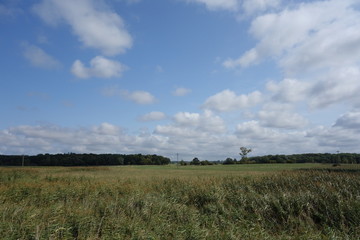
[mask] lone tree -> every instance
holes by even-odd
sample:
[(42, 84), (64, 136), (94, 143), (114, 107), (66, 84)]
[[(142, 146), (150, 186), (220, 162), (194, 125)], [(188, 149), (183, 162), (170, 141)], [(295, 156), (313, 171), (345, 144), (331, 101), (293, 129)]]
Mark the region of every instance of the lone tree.
[(241, 155), (241, 160), (244, 161), (247, 159), (247, 154), (251, 152), (252, 150), (252, 149), (244, 147), (240, 147), (240, 151), (242, 152), (238, 153)]

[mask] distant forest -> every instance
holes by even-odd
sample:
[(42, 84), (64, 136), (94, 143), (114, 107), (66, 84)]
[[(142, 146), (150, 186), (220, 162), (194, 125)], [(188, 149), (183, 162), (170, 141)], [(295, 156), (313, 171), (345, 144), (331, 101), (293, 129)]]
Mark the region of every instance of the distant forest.
[[(20, 166), (24, 164), (26, 166), (93, 166), (116, 165), (168, 165), (171, 161), (169, 158), (157, 155), (153, 155), (131, 154), (127, 155), (123, 154), (93, 154), (89, 153), (85, 154), (69, 153), (63, 154), (53, 154), (23, 155), (0, 155), (0, 166)], [(354, 153), (340, 153), (336, 154), (324, 153), (308, 153), (304, 154), (282, 155), (271, 155), (248, 157), (240, 160), (228, 158), (223, 161), (201, 161), (196, 158), (190, 162), (179, 161), (180, 165), (201, 165), (224, 164), (240, 164), (263, 163), (320, 163), (343, 164), (360, 164), (360, 154)]]
[(0, 166), (19, 166), (23, 165), (28, 166), (90, 166), (113, 165), (165, 165), (170, 163), (170, 159), (166, 157), (155, 155), (129, 154), (130, 155), (118, 154), (85, 154), (68, 153), (64, 154), (40, 154), (31, 156), (27, 155), (0, 155)]
[(354, 153), (339, 153), (335, 154), (325, 153), (307, 153), (305, 154), (281, 155), (273, 155), (259, 156), (251, 157), (244, 159), (244, 163), (325, 163), (342, 164), (340, 163), (349, 164), (360, 164), (360, 154)]

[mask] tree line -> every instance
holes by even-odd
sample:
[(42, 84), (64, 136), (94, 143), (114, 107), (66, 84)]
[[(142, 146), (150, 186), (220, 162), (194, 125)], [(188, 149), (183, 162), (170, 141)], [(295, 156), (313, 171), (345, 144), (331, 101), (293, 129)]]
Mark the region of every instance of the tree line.
[(343, 164), (360, 164), (360, 154), (356, 153), (338, 153), (334, 154), (328, 153), (307, 153), (303, 154), (281, 155), (270, 155), (249, 157), (243, 158), (239, 160), (228, 158), (222, 164), (233, 164), (254, 163), (320, 163)]
[(121, 154), (94, 154), (90, 153), (86, 154), (70, 153), (63, 154), (49, 154), (27, 155), (0, 155), (0, 166), (19, 166), (23, 165), (28, 166), (89, 166), (112, 165), (165, 165), (170, 163), (170, 159), (162, 156), (156, 155), (128, 154), (129, 155)]

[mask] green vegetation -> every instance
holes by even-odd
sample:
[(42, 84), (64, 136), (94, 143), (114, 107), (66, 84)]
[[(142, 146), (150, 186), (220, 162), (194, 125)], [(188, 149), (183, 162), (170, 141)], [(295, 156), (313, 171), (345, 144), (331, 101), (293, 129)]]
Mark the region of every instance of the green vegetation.
[[(66, 154), (40, 154), (32, 156), (24, 155), (0, 155), (0, 166), (75, 166), (103, 166), (136, 165), (165, 165), (170, 164), (170, 159), (159, 155), (125, 154), (84, 154), (68, 153)], [(186, 162), (182, 160), (178, 162), (181, 166), (190, 165), (208, 165), (221, 164), (230, 165), (234, 164), (265, 163), (330, 163), (335, 165), (344, 164), (360, 164), (360, 154), (352, 153), (341, 153), (337, 154), (321, 153), (296, 154), (292, 155), (270, 155), (250, 157), (246, 155), (253, 150), (241, 146), (240, 151), (241, 160), (239, 160), (228, 158), (222, 161), (216, 161), (200, 160), (196, 157), (190, 162)]]
[(343, 165), (339, 167), (319, 164), (252, 164), (244, 165), (182, 166), (177, 165), (155, 166), (83, 167), (0, 167), (0, 235), (2, 239), (358, 239), (360, 235), (360, 170), (358, 165)]
[(227, 158), (222, 164), (243, 164), (262, 163), (260, 164), (267, 163), (330, 163), (335, 165), (344, 164), (360, 164), (360, 154), (356, 153), (340, 153), (336, 154), (324, 153), (308, 153), (304, 154), (282, 155), (269, 155), (261, 156), (247, 157), (247, 154), (252, 150), (242, 147), (240, 155), (241, 155), (241, 160), (231, 159), (233, 158)]
[(305, 154), (281, 155), (271, 155), (252, 157), (248, 159), (248, 163), (323, 163), (342, 164), (340, 163), (351, 164), (360, 163), (360, 154), (354, 153), (340, 153), (336, 154), (324, 153), (309, 153)]
[(127, 155), (123, 154), (84, 154), (69, 153), (65, 154), (40, 154), (32, 156), (12, 155), (0, 155), (0, 166), (19, 166), (23, 165), (28, 166), (81, 166), (122, 165), (165, 165), (170, 163), (170, 159), (162, 156), (154, 155), (131, 154)]

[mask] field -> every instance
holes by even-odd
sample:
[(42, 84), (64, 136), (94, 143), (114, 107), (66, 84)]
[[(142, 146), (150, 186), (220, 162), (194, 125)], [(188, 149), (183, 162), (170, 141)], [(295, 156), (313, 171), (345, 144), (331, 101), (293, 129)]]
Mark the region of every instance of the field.
[(81, 167), (0, 167), (0, 239), (360, 239), (360, 165), (343, 165), (339, 167), (317, 164), (256, 164), (250, 165), (182, 166), (173, 165), (163, 166)]

